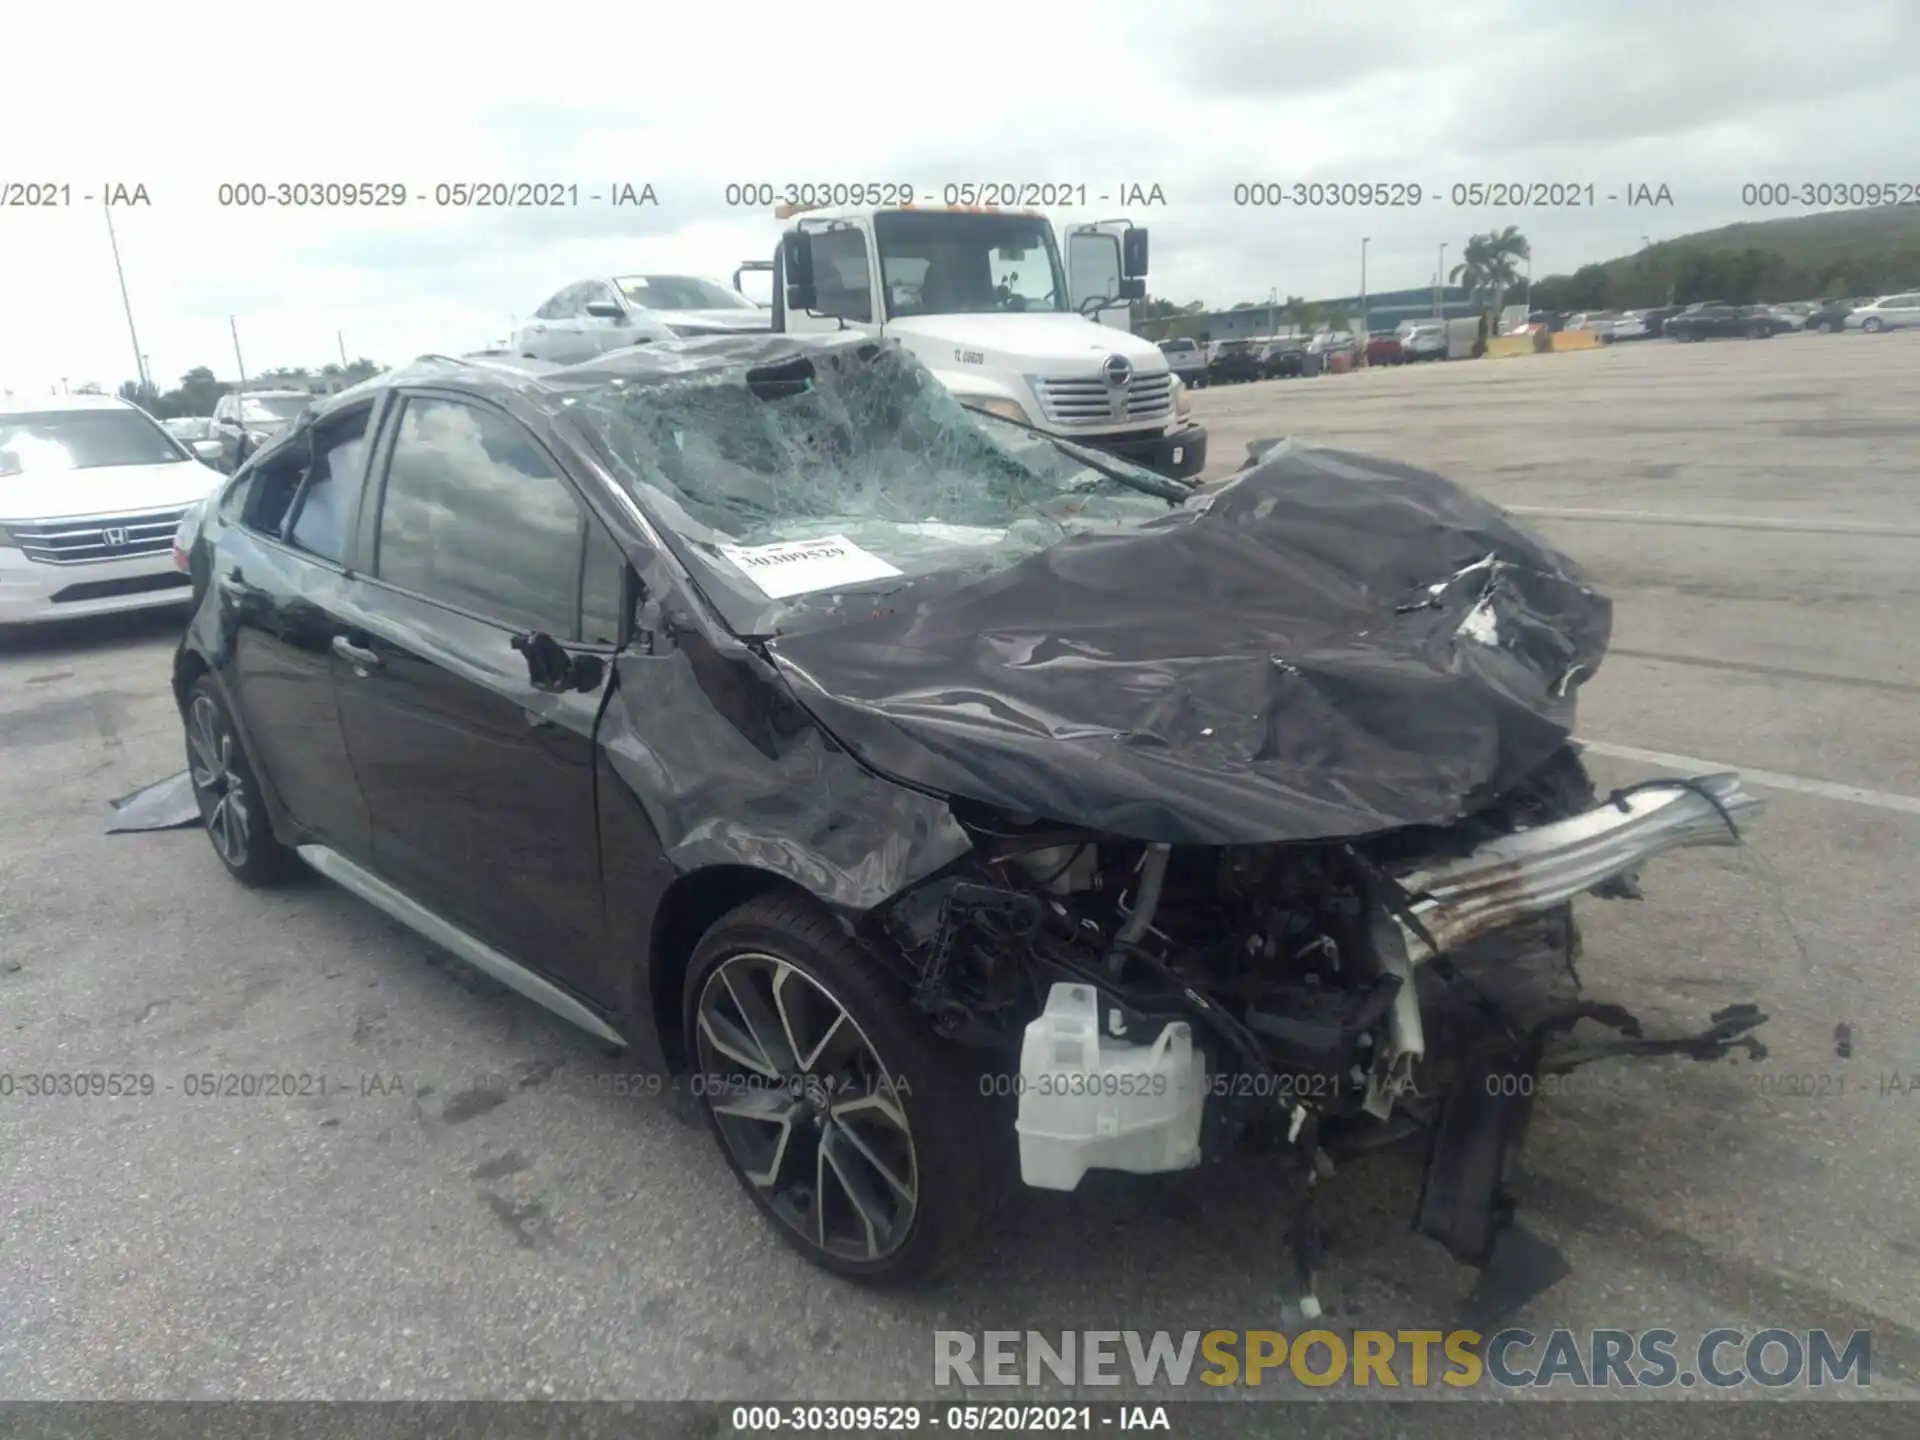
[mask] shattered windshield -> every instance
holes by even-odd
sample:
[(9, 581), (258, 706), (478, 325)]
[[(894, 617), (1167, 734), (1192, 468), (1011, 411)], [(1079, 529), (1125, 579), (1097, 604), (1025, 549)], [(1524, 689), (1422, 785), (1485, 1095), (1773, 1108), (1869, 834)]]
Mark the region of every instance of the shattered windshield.
[(849, 590), (880, 594), (936, 572), (1001, 569), (1083, 531), (1163, 520), (1187, 494), (1186, 486), (963, 408), (920, 363), (898, 346), (861, 341), (819, 347), (783, 360), (732, 365), (650, 383), (601, 385), (579, 397), (574, 409), (640, 501), (731, 594), (713, 596), (738, 632), (766, 633), (796, 608), (828, 606)]

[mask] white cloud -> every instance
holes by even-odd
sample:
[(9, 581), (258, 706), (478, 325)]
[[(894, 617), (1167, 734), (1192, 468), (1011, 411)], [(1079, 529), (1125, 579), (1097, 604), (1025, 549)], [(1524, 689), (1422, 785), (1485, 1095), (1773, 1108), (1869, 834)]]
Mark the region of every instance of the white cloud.
[[(1920, 36), (1911, 5), (1704, 0), (1688, 8), (1645, 0), (1551, 10), (1500, 0), (1422, 8), (1358, 0), (1335, 7), (1055, 2), (1044, 6), (926, 11), (896, 4), (523, 7), (454, 11), (340, 4), (304, 12), (222, 6), (181, 17), (84, 10), (11, 21), (0, 96), (0, 181), (71, 184), (71, 208), (0, 213), (0, 382), (127, 379), (135, 368), (100, 207), (80, 200), (111, 180), (145, 183), (153, 204), (114, 213), (141, 345), (163, 382), (198, 363), (233, 372), (227, 315), (237, 315), (249, 370), (333, 360), (338, 346), (385, 361), (486, 343), (573, 277), (610, 270), (673, 268), (726, 277), (740, 259), (770, 255), (778, 227), (769, 213), (724, 205), (727, 182), (908, 180), (929, 192), (952, 180), (1058, 180), (1109, 193), (1122, 181), (1160, 184), (1170, 204), (1133, 215), (1154, 229), (1155, 293), (1213, 303), (1355, 289), (1363, 234), (1374, 291), (1429, 283), (1438, 244), (1513, 221), (1533, 239), (1538, 275), (1741, 218), (1744, 180), (1920, 181), (1920, 72), (1876, 59), (1911, 53)], [(1673, 208), (1490, 212), (1428, 202), (1417, 209), (1235, 209), (1236, 180), (1591, 180), (1602, 195), (1634, 181), (1671, 187)], [(240, 211), (215, 203), (221, 182), (398, 181), (429, 197), (437, 181), (653, 182), (660, 208), (457, 212), (410, 200), (401, 210)]]

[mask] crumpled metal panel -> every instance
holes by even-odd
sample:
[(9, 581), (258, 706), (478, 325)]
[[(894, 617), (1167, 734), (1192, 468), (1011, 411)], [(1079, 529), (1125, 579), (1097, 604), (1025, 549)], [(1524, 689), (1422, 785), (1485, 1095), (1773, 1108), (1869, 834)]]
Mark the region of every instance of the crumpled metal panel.
[(1740, 775), (1728, 771), (1692, 779), (1650, 782), (1584, 813), (1487, 842), (1463, 859), (1394, 877), (1415, 898), (1408, 908), (1420, 928), (1398, 919), (1410, 959), (1417, 963), (1526, 916), (1563, 904), (1607, 880), (1635, 871), (1650, 858), (1679, 847), (1741, 844), (1737, 818), (1763, 809), (1764, 801), (1743, 789)]
[(113, 815), (106, 827), (107, 833), (144, 832), (198, 826), (204, 822), (188, 770), (181, 770), (175, 774), (151, 783), (128, 795), (112, 801)]
[(715, 865), (742, 865), (786, 877), (829, 904), (853, 912), (867, 911), (970, 850), (972, 842), (942, 800), (874, 778), (794, 706), (779, 675), (748, 650), (725, 655), (684, 631), (669, 654), (620, 656), (617, 691), (600, 723), (599, 737), (608, 761), (638, 799), (672, 867), (683, 874)]
[(1495, 506), (1430, 471), (1288, 441), (1239, 474), (1157, 521), (1068, 536), (1047, 550), (987, 575), (937, 574), (904, 586), (865, 614), (775, 638), (768, 647), (803, 703), (870, 766), (916, 785), (1123, 837), (1177, 843), (1232, 844), (1359, 837), (1407, 825), (1446, 824), (1487, 805), (1525, 778), (1571, 735), (1578, 686), (1598, 669), (1610, 635), (1611, 606), (1574, 563)]

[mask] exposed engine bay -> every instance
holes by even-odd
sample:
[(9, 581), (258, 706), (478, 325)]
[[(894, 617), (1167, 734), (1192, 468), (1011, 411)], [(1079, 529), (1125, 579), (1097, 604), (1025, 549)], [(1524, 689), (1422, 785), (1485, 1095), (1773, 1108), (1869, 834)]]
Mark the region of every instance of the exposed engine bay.
[[(1706, 1033), (1650, 1040), (1627, 1010), (1581, 998), (1575, 894), (1637, 899), (1640, 862), (1676, 845), (1740, 843), (1736, 814), (1759, 806), (1732, 775), (1644, 783), (1601, 800), (1571, 744), (1501, 802), (1451, 827), (1415, 827), (1357, 840), (1253, 846), (1187, 846), (1123, 841), (1001, 816), (962, 815), (977, 839), (975, 854), (888, 909), (889, 940), (913, 963), (913, 995), (944, 1035), (1004, 1059), (1020, 1076), (1024, 1178), (1047, 1188), (1073, 1189), (1083, 1169), (1176, 1170), (1254, 1142), (1298, 1147), (1311, 1191), (1339, 1152), (1424, 1134), (1433, 1149), (1414, 1227), (1484, 1273), (1469, 1312), (1481, 1318), (1509, 1310), (1565, 1272), (1557, 1255), (1514, 1223), (1505, 1181), (1538, 1075), (1613, 1054), (1763, 1052), (1747, 1033), (1766, 1019), (1750, 1006), (1720, 1012)], [(1069, 1117), (1079, 1158), (1061, 1170), (1025, 1142), (1061, 1119), (1029, 1123), (1051, 1096), (1070, 1093), (1063, 1066), (1086, 1099)], [(1609, 1040), (1556, 1051), (1555, 1043), (1584, 1018), (1616, 1032)], [(1309, 1212), (1295, 1233), (1308, 1301), (1317, 1242)], [(1199, 1134), (1141, 1146), (1142, 1133), (1186, 1125)], [(1199, 1086), (1184, 1108), (1154, 1097)]]

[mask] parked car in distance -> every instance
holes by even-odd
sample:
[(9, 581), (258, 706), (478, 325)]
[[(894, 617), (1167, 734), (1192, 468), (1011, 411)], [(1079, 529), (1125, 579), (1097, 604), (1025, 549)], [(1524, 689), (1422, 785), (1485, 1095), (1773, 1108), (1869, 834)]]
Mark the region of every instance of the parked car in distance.
[(1588, 331), (1596, 334), (1604, 344), (1613, 339), (1613, 325), (1617, 315), (1611, 311), (1577, 313), (1568, 320), (1563, 328), (1568, 331)]
[[(1089, 1169), (1170, 1173), (1224, 1158), (1200, 1133), (1242, 1136), (1316, 1165), (1323, 1137), (1429, 1139), (1418, 1229), (1479, 1268), (1511, 1209), (1494, 1177), (1518, 1166), (1519, 1128), (1552, 1039), (1601, 1008), (1565, 981), (1574, 901), (1681, 845), (1733, 843), (1756, 802), (1733, 773), (1640, 783), (1601, 799), (1572, 743), (1580, 686), (1606, 652), (1612, 606), (1577, 565), (1468, 490), (1405, 464), (1281, 443), (1208, 492), (964, 406), (908, 349), (861, 334), (722, 338), (624, 350), (560, 372), (433, 358), (324, 400), (205, 506), (191, 563), (214, 574), (172, 662), (189, 779), (216, 862), (239, 884), (262, 887), (309, 868), (622, 1053), (632, 1073), (679, 1077), (741, 1189), (784, 1242), (822, 1270), (864, 1283), (911, 1283), (960, 1265), (1011, 1184), (1072, 1191)], [(1664, 1043), (1614, 1004), (1582, 1055), (1684, 1053), (1715, 1060), (1766, 1016), (1752, 1004)], [(1275, 665), (1312, 647), (1313, 684), (1275, 683)], [(1521, 1232), (1534, 1275), (1562, 1273), (1546, 1242)], [(1472, 984), (1414, 984), (1452, 954)], [(1091, 664), (1039, 663), (1064, 633)], [(1176, 573), (1208, 579), (1190, 590), (1141, 582)], [(207, 987), (231, 981), (208, 952)]]
[(1852, 310), (1843, 318), (1843, 328), (1850, 330), (1859, 330), (1869, 333), (1920, 326), (1920, 292), (1904, 292), (1877, 298)]
[(187, 599), (188, 578), (176, 568), (170, 545), (183, 515), (220, 477), (144, 411), (118, 397), (69, 395), (53, 399), (14, 397), (0, 399), (0, 626), (179, 604)]
[(1816, 301), (1772, 303), (1763, 308), (1783, 323), (1783, 332), (1804, 330), (1817, 307)]
[(1804, 328), (1809, 331), (1823, 331), (1836, 334), (1843, 330), (1845, 318), (1851, 311), (1872, 303), (1876, 297), (1863, 296), (1857, 297), (1824, 299), (1815, 302), (1815, 307), (1808, 316)]
[(1343, 351), (1352, 352), (1357, 348), (1354, 333), (1345, 329), (1333, 329), (1316, 333), (1307, 344), (1309, 353), (1326, 356)]
[(1283, 338), (1269, 341), (1260, 347), (1259, 363), (1262, 377), (1268, 379), (1301, 377), (1304, 373), (1307, 353), (1307, 341), (1297, 338)]
[(1673, 316), (1682, 312), (1682, 307), (1675, 305), (1669, 305), (1646, 309), (1638, 312), (1646, 328), (1648, 338), (1658, 338), (1664, 335), (1665, 324)]
[(1618, 342), (1649, 338), (1652, 333), (1646, 318), (1646, 312), (1638, 310), (1628, 310), (1621, 313), (1610, 325), (1609, 341)]
[(262, 390), (230, 393), (217, 400), (211, 419), (211, 433), (220, 444), (220, 454), (212, 463), (225, 472), (232, 473), (260, 448), (287, 430), (314, 398), (308, 393), (289, 389)]
[(1710, 338), (1746, 337), (1756, 339), (1770, 338), (1786, 329), (1785, 323), (1763, 308), (1705, 304), (1669, 318), (1663, 330), (1668, 338), (1681, 341), (1698, 341)]
[(1365, 349), (1366, 361), (1369, 366), (1384, 365), (1397, 365), (1405, 362), (1405, 355), (1400, 337), (1394, 331), (1378, 331), (1370, 333)]
[(1235, 339), (1217, 342), (1208, 361), (1206, 377), (1209, 384), (1226, 384), (1253, 381), (1262, 378), (1259, 342), (1252, 340)]
[(1208, 373), (1208, 358), (1200, 343), (1194, 339), (1181, 337), (1160, 341), (1159, 346), (1175, 376), (1193, 388), (1201, 388), (1206, 384)]
[(1401, 343), (1403, 358), (1408, 363), (1445, 359), (1449, 350), (1449, 339), (1444, 321), (1437, 320), (1409, 320), (1401, 322), (1396, 331)]
[(584, 362), (604, 353), (636, 344), (700, 336), (769, 332), (772, 323), (770, 313), (730, 286), (693, 276), (653, 274), (595, 278), (579, 281), (555, 293), (515, 334), (513, 347), (521, 357), (565, 365)]
[(217, 468), (221, 462), (223, 448), (214, 428), (211, 417), (179, 417), (162, 421), (163, 426), (169, 434), (187, 444), (198, 459)]

